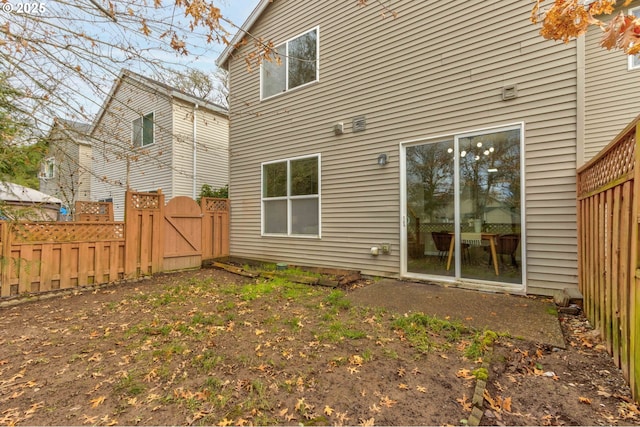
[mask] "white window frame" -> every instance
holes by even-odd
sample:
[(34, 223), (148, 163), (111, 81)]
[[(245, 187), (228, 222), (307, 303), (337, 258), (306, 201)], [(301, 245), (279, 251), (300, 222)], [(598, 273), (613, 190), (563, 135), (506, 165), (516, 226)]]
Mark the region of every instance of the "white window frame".
[[(640, 54), (636, 54), (638, 55), (627, 55), (628, 57), (628, 70), (639, 70), (640, 68)], [(632, 8), (628, 10), (628, 14), (632, 14), (638, 18), (640, 18), (640, 6), (638, 7)]]
[[(320, 27), (316, 26), (293, 37), (280, 44), (275, 47), (276, 50), (284, 45), (285, 51), (283, 56), (281, 59), (285, 68), (285, 89), (281, 92), (265, 97), (263, 95), (263, 80), (264, 78), (263, 63), (260, 67), (260, 97), (261, 101), (273, 98), (283, 94), (303, 88), (315, 83), (319, 82), (320, 68)], [(288, 49), (289, 43), (313, 31), (316, 31), (316, 76), (314, 80), (293, 88), (289, 88), (289, 76)]]
[[(261, 235), (271, 237), (284, 237), (311, 238), (320, 239), (322, 234), (321, 201), (321, 153), (288, 158), (261, 163), (260, 175), (261, 211)], [(291, 196), (291, 174), (290, 161), (309, 159), (311, 158), (317, 158), (318, 168), (318, 189), (317, 194), (311, 195)], [(301, 200), (304, 199), (318, 199), (318, 234), (294, 234), (292, 231), (292, 200)], [(264, 166), (272, 164), (282, 163), (287, 162), (287, 195), (280, 197), (272, 197), (266, 198), (264, 195)], [(277, 201), (280, 200), (287, 200), (287, 233), (265, 233), (265, 223), (266, 219), (265, 212), (265, 201)]]
[[(142, 148), (147, 147), (155, 143), (155, 112), (151, 110), (151, 112), (141, 115), (132, 121), (131, 139), (133, 148)], [(144, 118), (151, 115), (152, 129), (152, 142), (145, 144), (144, 141)], [(140, 140), (140, 144), (137, 144), (135, 138), (135, 127), (134, 123), (139, 120), (141, 121), (140, 133), (141, 131)]]
[(45, 179), (51, 179), (55, 178), (56, 174), (55, 172), (56, 166), (55, 158), (53, 157), (49, 157), (44, 160), (43, 165), (42, 177)]

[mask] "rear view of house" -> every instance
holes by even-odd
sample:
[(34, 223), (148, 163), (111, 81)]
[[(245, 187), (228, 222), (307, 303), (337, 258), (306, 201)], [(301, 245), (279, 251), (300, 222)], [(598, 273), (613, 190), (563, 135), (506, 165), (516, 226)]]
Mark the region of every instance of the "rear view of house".
[[(442, 281), (480, 289), (548, 294), (558, 289), (577, 286), (575, 175), (578, 125), (578, 73), (576, 44), (545, 41), (528, 19), (532, 4), (528, 0), (488, 2), (478, 0), (463, 2), (386, 2), (397, 18), (372, 2), (364, 8), (343, 0), (310, 3), (300, 0), (263, 1), (258, 6), (217, 62), (230, 72), (231, 226), (231, 255), (307, 265), (358, 269), (368, 274)], [(273, 41), (279, 60), (263, 61), (259, 71), (247, 72), (245, 59), (255, 48), (251, 36)]]
[(197, 197), (203, 184), (218, 188), (228, 184), (228, 118), (226, 109), (203, 99), (194, 97), (169, 86), (124, 69), (118, 78), (93, 124), (91, 135), (93, 150), (93, 164), (92, 199), (98, 201), (112, 201), (114, 205), (114, 217), (121, 220), (124, 213), (124, 194), (126, 189), (147, 192), (161, 190), (167, 200), (179, 196)]

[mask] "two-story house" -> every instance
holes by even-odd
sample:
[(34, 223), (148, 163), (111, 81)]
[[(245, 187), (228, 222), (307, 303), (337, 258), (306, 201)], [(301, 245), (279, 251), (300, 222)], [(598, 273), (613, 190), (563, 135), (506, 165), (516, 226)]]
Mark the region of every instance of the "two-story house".
[(117, 221), (124, 218), (124, 195), (127, 188), (137, 191), (156, 191), (161, 189), (167, 200), (177, 196), (197, 197), (203, 184), (218, 188), (228, 184), (229, 167), (228, 130), (229, 123), (226, 109), (206, 100), (192, 96), (175, 88), (127, 70), (122, 70), (94, 121), (90, 135), (93, 148), (92, 177), (92, 198), (96, 201), (112, 201), (114, 205), (114, 216)]
[[(262, 0), (217, 61), (230, 75), (231, 225), (231, 255), (302, 265), (351, 268), (368, 274), (438, 281), (475, 288), (516, 293), (550, 294), (559, 289), (577, 286), (576, 168), (608, 142), (636, 113), (631, 111), (613, 121), (600, 115), (602, 90), (626, 87), (602, 75), (597, 77), (601, 55), (638, 88), (640, 81), (628, 71), (624, 54), (603, 52), (591, 36), (566, 44), (544, 40), (529, 20), (532, 5), (530, 1), (385, 2), (397, 15), (382, 20), (380, 3), (361, 7), (344, 0), (311, 3), (300, 0)], [(251, 36), (273, 41), (280, 60), (263, 61), (259, 71), (247, 72), (245, 59), (256, 49)], [(598, 120), (609, 132), (597, 133)], [(610, 98), (622, 98), (614, 89)], [(607, 81), (609, 89), (596, 86)]]
[(71, 215), (76, 201), (91, 201), (91, 174), (92, 150), (88, 135), (92, 125), (56, 118), (46, 138), (47, 146), (47, 152), (42, 163), (39, 178), (39, 187), (42, 192), (53, 196), (61, 200), (67, 212)]

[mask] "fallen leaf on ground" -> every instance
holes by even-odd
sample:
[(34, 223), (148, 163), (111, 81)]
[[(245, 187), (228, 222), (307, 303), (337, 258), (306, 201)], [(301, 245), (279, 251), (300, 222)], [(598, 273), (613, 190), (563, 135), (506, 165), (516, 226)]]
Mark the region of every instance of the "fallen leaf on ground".
[(472, 409), (472, 404), (467, 398), (466, 394), (463, 394), (462, 398), (455, 399), (462, 407), (465, 412), (470, 412)]
[(583, 396), (579, 397), (579, 402), (582, 403), (587, 404), (591, 404), (591, 400), (589, 398), (585, 397), (581, 397)]
[(475, 378), (469, 369), (463, 369), (465, 368), (458, 370), (456, 373), (456, 377), (466, 379), (471, 379)]
[(330, 416), (334, 413), (334, 410), (330, 407), (327, 405), (326, 407), (325, 405), (324, 411), (323, 411), (325, 415)]
[(105, 396), (101, 396), (90, 400), (91, 406), (94, 408), (100, 405), (105, 401), (106, 397)]

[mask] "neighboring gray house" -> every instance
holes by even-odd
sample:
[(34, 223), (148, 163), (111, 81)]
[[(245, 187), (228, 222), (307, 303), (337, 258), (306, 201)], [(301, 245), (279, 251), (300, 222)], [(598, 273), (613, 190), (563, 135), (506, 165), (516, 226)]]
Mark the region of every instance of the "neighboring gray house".
[(0, 219), (5, 220), (49, 221), (57, 221), (63, 201), (50, 195), (44, 193), (37, 190), (13, 183), (4, 182), (0, 182)]
[[(230, 75), (230, 141), (231, 255), (293, 264), (357, 269), (367, 274), (439, 281), (478, 289), (548, 295), (561, 288), (577, 287), (576, 168), (603, 146), (638, 113), (634, 110), (614, 122), (598, 113), (599, 92), (593, 87), (600, 61), (619, 65), (619, 73), (634, 84), (606, 82), (620, 90), (633, 86), (637, 95), (640, 78), (627, 72), (623, 53), (604, 53), (591, 38), (566, 44), (544, 40), (528, 19), (533, 5), (529, 0), (444, 2), (426, 6), (421, 2), (395, 2), (390, 5), (398, 17), (382, 19), (379, 3), (359, 8), (351, 1), (262, 0), (217, 61)], [(249, 35), (273, 41), (281, 61), (264, 61), (259, 71), (247, 72), (245, 58), (255, 48)], [(496, 252), (514, 259), (509, 265), (493, 262)], [(609, 132), (596, 134), (596, 115)], [(453, 246), (451, 266), (447, 269), (446, 257)], [(633, 97), (618, 96), (616, 102), (626, 102)]]
[(112, 201), (114, 205), (114, 218), (121, 221), (124, 214), (124, 194), (127, 187), (135, 191), (155, 191), (161, 189), (167, 201), (173, 197), (182, 196), (197, 197), (203, 184), (218, 188), (228, 184), (229, 169), (228, 128), (229, 123), (226, 109), (203, 99), (194, 97), (169, 86), (127, 70), (123, 70), (111, 90), (92, 126), (91, 135), (93, 150), (93, 164), (92, 199), (96, 201)]
[(92, 151), (88, 135), (92, 125), (56, 118), (46, 138), (48, 149), (42, 164), (39, 178), (40, 182), (39, 186), (40, 190), (61, 200), (64, 207), (72, 214), (75, 201), (91, 201), (91, 173)]

